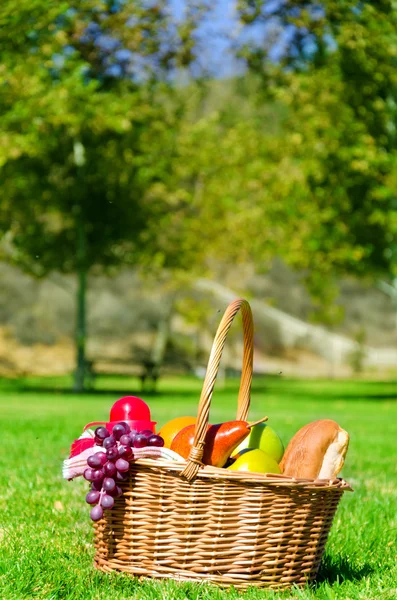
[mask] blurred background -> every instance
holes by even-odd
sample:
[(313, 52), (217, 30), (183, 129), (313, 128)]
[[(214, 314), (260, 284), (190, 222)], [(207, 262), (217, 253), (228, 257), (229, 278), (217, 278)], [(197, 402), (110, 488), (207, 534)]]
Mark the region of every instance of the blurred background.
[[(161, 375), (187, 373), (202, 377), (217, 324), (228, 302), (241, 295), (251, 300), (255, 322), (255, 372), (300, 377), (397, 377), (397, 18), (392, 1), (211, 0), (2, 0), (0, 11), (1, 64), (0, 69), (0, 376), (73, 375), (74, 390), (93, 389), (100, 374), (134, 374), (143, 386), (154, 387)], [(237, 327), (225, 351), (224, 374), (234, 376), (241, 365), (241, 334)]]

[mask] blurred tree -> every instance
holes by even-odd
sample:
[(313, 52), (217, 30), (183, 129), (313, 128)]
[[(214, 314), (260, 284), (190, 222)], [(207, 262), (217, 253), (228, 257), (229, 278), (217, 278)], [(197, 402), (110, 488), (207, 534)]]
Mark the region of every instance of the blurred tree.
[[(57, 3), (39, 0), (5, 0), (0, 7), (0, 39), (2, 50), (2, 65), (0, 71), (0, 167), (2, 171), (2, 207), (0, 222), (4, 235), (2, 250), (8, 259), (35, 276), (44, 276), (53, 270), (77, 274), (76, 359), (75, 390), (83, 389), (86, 370), (86, 299), (87, 275), (94, 268), (111, 268), (121, 264), (138, 264), (142, 261), (151, 268), (184, 265), (197, 255), (200, 244), (189, 242), (181, 251), (178, 245), (185, 228), (182, 221), (189, 209), (186, 197), (167, 199), (156, 192), (156, 184), (167, 176), (174, 151), (173, 133), (178, 121), (178, 105), (168, 79), (173, 70), (192, 61), (194, 18), (187, 15), (183, 22), (173, 23), (166, 2), (69, 1)], [(177, 229), (173, 238), (166, 229), (174, 225)]]
[[(310, 284), (313, 294), (321, 298), (327, 277), (346, 272), (362, 276), (383, 277), (389, 280), (397, 273), (397, 215), (396, 180), (397, 152), (396, 137), (397, 115), (397, 14), (392, 0), (383, 0), (379, 2), (326, 0), (319, 2), (302, 2), (295, 0), (267, 3), (257, 0), (240, 0), (238, 6), (241, 19), (248, 27), (255, 27), (255, 35), (249, 36), (250, 42), (239, 48), (250, 69), (262, 82), (262, 93), (257, 96), (259, 101), (275, 100), (286, 109), (279, 149), (279, 164), (285, 178), (291, 180), (299, 173), (285, 206), (286, 212), (290, 216), (292, 245), (286, 255), (290, 264), (311, 273)], [(272, 25), (273, 35), (269, 44), (269, 29)]]

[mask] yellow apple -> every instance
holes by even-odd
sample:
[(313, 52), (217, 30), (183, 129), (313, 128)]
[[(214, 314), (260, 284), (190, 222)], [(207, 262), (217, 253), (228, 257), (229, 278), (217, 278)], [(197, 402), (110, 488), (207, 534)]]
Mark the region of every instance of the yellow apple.
[(226, 468), (230, 470), (255, 472), (260, 473), (273, 473), (280, 474), (281, 472), (280, 467), (274, 459), (263, 451), (259, 449), (253, 449), (242, 452), (242, 455), (237, 458), (233, 464)]
[(231, 456), (238, 454), (244, 449), (249, 448), (256, 449), (260, 449), (274, 459), (278, 463), (280, 462), (284, 453), (284, 446), (278, 434), (266, 423), (259, 423), (251, 428), (251, 432), (247, 438), (235, 449)]

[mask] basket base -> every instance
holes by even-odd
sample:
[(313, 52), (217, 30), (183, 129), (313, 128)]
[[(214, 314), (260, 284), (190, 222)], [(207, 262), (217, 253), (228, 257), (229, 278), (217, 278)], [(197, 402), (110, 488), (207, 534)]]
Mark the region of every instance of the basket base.
[(313, 483), (277, 480), (273, 481), (230, 480), (226, 477), (208, 476), (204, 469), (193, 482), (184, 481), (170, 466), (148, 461), (149, 465), (132, 463), (129, 480), (122, 482), (123, 494), (104, 518), (94, 524), (95, 536), (95, 566), (104, 572), (119, 571), (137, 577), (211, 583), (218, 586), (245, 589), (249, 587), (283, 589), (293, 586), (304, 586), (315, 580), (336, 509), (344, 490), (339, 484), (325, 482)]
[(232, 576), (227, 578), (223, 575), (209, 574), (186, 572), (160, 572), (154, 571), (150, 573), (146, 570), (119, 564), (117, 560), (105, 560), (94, 558), (94, 567), (102, 572), (109, 573), (116, 571), (124, 573), (141, 581), (148, 581), (156, 579), (171, 579), (177, 582), (204, 583), (223, 588), (234, 588), (240, 590), (246, 590), (250, 588), (281, 590), (291, 588), (292, 586), (301, 588), (315, 581), (316, 574), (312, 573), (302, 573), (298, 576), (284, 577), (285, 581), (275, 580), (273, 576), (269, 576), (269, 581), (266, 581), (262, 573), (261, 580), (247, 577), (246, 581), (242, 580), (239, 574), (235, 580)]

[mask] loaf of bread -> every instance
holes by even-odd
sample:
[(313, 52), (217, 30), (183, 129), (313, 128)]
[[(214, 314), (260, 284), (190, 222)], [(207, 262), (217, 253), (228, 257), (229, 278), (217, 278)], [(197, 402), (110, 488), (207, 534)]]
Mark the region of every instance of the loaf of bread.
[(344, 430), (333, 420), (319, 420), (308, 424), (299, 430), (290, 441), (280, 464), (282, 474), (297, 478), (320, 479), (334, 479), (342, 469), (349, 442), (349, 434)]

